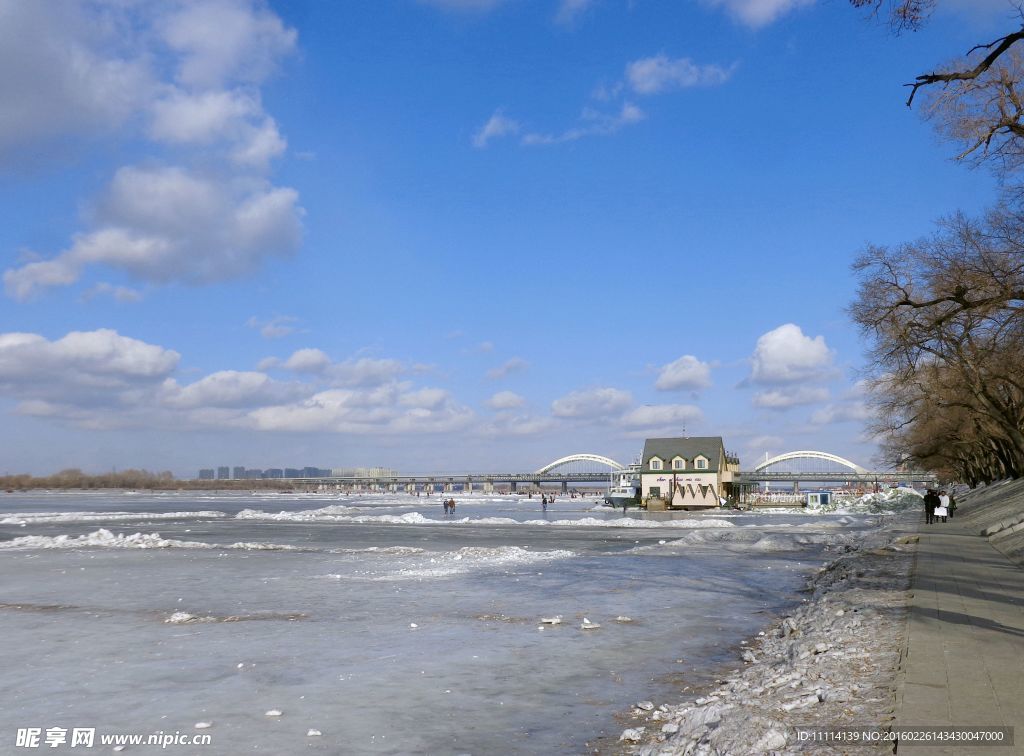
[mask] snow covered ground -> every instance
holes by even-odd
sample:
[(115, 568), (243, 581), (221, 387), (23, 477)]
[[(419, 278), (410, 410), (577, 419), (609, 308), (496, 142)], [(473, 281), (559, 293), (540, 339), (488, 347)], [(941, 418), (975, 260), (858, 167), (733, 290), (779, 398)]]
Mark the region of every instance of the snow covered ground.
[(635, 515), (595, 508), (595, 500), (560, 499), (543, 512), (536, 498), (500, 496), (458, 497), (458, 515), (445, 518), (438, 498), (385, 495), (331, 499), (316, 495), (121, 494), (12, 494), (0, 500), (0, 668), (0, 695), (11, 704), (0, 709), (0, 738), (28, 726), (96, 726), (100, 732), (190, 731), (201, 721), (215, 741), (208, 753), (293, 752), (353, 753), (440, 752), (509, 753), (576, 752), (622, 731), (614, 717), (633, 701), (674, 695), (680, 684), (705, 685), (737, 658), (741, 641), (799, 606), (805, 579), (880, 519), (874, 514), (773, 515), (737, 513)]

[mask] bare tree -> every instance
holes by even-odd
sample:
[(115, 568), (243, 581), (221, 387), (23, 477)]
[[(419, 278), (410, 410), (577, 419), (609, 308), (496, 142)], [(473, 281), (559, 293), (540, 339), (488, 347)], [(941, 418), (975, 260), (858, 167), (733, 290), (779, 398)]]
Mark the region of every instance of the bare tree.
[(882, 420), (873, 429), (885, 439), (884, 449), (893, 462), (903, 457), (974, 480), (989, 480), (993, 476), (1018, 477), (1024, 473), (1024, 221), (1021, 214), (1002, 207), (976, 222), (958, 214), (944, 221), (934, 236), (893, 248), (869, 247), (853, 265), (861, 285), (849, 312), (869, 340), (874, 404)]

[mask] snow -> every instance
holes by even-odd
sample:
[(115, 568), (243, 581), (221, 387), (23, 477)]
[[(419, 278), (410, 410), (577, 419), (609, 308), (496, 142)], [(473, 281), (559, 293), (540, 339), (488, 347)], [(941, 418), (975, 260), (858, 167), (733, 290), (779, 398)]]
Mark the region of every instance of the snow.
[(25, 536), (6, 541), (0, 541), (0, 550), (23, 549), (72, 549), (92, 547), (135, 549), (166, 549), (170, 548), (203, 549), (259, 550), (280, 551), (301, 550), (296, 546), (267, 543), (249, 542), (238, 542), (227, 545), (162, 538), (159, 533), (115, 534), (103, 528), (77, 537), (64, 534), (56, 536)]
[(625, 528), (732, 528), (736, 525), (728, 520), (713, 518), (694, 518), (666, 520), (651, 520), (626, 517), (614, 519), (600, 519), (589, 517), (578, 519), (537, 519), (521, 520), (499, 517), (465, 517), (457, 519), (431, 519), (418, 512), (410, 512), (400, 515), (363, 515), (339, 514), (330, 507), (318, 510), (302, 510), (271, 513), (253, 509), (242, 510), (236, 515), (236, 519), (244, 519), (289, 522), (307, 522), (311, 521), (364, 524), (431, 525), (472, 525), (582, 527)]
[(188, 511), (184, 512), (153, 513), (149, 512), (51, 512), (17, 513), (7, 515), (0, 520), (0, 525), (29, 525), (59, 523), (75, 523), (158, 520), (211, 519), (225, 517), (225, 513), (220, 511)]

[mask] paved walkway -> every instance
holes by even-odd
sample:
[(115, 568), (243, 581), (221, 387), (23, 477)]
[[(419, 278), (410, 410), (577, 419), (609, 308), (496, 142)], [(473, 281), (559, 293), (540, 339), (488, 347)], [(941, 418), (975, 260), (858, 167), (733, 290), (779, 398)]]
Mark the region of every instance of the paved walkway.
[(975, 531), (965, 530), (955, 519), (926, 526), (922, 519), (916, 566), (913, 578), (905, 659), (897, 690), (897, 724), (906, 727), (921, 725), (995, 725), (1015, 727), (1015, 746), (998, 748), (914, 746), (903, 742), (897, 753), (948, 754), (1024, 753), (1024, 569), (1013, 564)]

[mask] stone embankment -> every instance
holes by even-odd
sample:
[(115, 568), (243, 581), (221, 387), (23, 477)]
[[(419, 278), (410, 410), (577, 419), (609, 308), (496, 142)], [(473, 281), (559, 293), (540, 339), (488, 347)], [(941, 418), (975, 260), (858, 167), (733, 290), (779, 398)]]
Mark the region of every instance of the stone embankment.
[[(896, 672), (904, 649), (909, 585), (917, 536), (905, 532), (916, 529), (918, 512), (895, 517), (888, 526), (867, 536), (858, 546), (844, 546), (850, 551), (821, 570), (810, 582), (807, 602), (747, 646), (739, 660), (746, 664), (694, 701), (672, 706), (641, 702), (632, 710), (636, 723), (622, 733), (620, 741), (623, 752), (643, 755), (803, 753), (844, 753), (843, 749), (801, 741), (797, 727), (887, 727), (894, 719)], [(891, 753), (891, 747), (858, 747), (858, 754)]]
[(1006, 481), (967, 492), (956, 498), (960, 507), (956, 513), (959, 523), (986, 537), (993, 546), (1017, 564), (1024, 565), (1024, 479), (1013, 481)]

